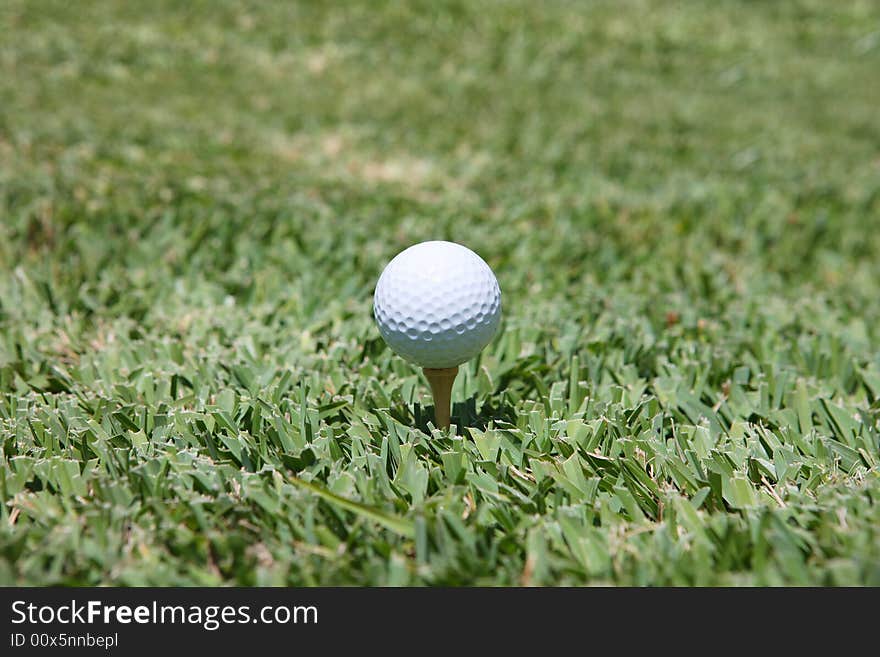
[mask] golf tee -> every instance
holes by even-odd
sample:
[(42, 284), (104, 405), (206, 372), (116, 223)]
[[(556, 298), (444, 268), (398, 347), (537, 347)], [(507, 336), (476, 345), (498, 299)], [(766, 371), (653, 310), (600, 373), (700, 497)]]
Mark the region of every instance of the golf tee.
[(435, 414), (435, 425), (439, 428), (444, 429), (450, 427), (451, 401), (451, 395), (454, 381), (459, 369), (457, 366), (449, 368), (424, 368), (423, 371), (430, 385), (434, 402)]

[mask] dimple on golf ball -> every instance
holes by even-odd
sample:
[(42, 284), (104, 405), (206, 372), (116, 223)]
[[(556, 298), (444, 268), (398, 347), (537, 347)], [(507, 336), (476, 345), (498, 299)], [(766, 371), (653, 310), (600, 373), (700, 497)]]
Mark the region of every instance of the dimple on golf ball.
[(501, 317), (501, 296), (499, 284), (491, 269), (481, 257), (462, 245), (445, 241), (428, 241), (411, 246), (397, 255), (384, 269), (377, 284), (374, 297), (374, 314), (381, 335), (392, 350), (407, 360), (424, 368), (448, 368), (457, 366), (473, 358), (491, 341), (498, 329)]

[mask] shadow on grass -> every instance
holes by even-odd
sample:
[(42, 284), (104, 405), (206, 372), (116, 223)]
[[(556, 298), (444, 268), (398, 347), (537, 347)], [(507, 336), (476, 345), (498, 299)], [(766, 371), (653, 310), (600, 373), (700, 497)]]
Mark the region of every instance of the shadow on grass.
[[(477, 397), (476, 393), (464, 401), (452, 403), (451, 423), (456, 426), (456, 435), (463, 435), (463, 429), (474, 428), (485, 432), (491, 420), (497, 424), (501, 422), (515, 424), (515, 411), (512, 405), (503, 403), (496, 406), (490, 401), (486, 401), (478, 411), (477, 406)], [(434, 405), (424, 407), (414, 404), (414, 424), (420, 430), (429, 434), (428, 421), (434, 422)]]

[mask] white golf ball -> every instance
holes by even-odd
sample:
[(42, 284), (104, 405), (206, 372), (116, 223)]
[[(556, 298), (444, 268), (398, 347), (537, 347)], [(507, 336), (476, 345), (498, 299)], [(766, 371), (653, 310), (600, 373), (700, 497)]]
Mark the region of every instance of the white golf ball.
[(462, 245), (445, 241), (428, 241), (411, 246), (396, 256), (384, 269), (377, 284), (374, 297), (374, 314), (381, 335), (392, 350), (410, 362), (425, 368), (447, 368), (459, 365), (476, 356), (492, 339), (499, 327), (501, 316), (501, 295), (498, 281), (490, 268), (480, 256)]

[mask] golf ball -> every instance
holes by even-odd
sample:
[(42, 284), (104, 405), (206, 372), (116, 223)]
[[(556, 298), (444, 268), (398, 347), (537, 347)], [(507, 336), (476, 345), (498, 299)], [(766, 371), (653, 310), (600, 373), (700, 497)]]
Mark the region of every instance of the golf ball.
[(410, 362), (425, 368), (447, 368), (457, 366), (476, 356), (491, 340), (498, 329), (501, 317), (501, 295), (498, 281), (490, 268), (480, 256), (462, 245), (445, 241), (428, 241), (411, 246), (397, 255), (384, 269), (377, 284), (374, 297), (374, 314), (381, 335), (392, 350)]

